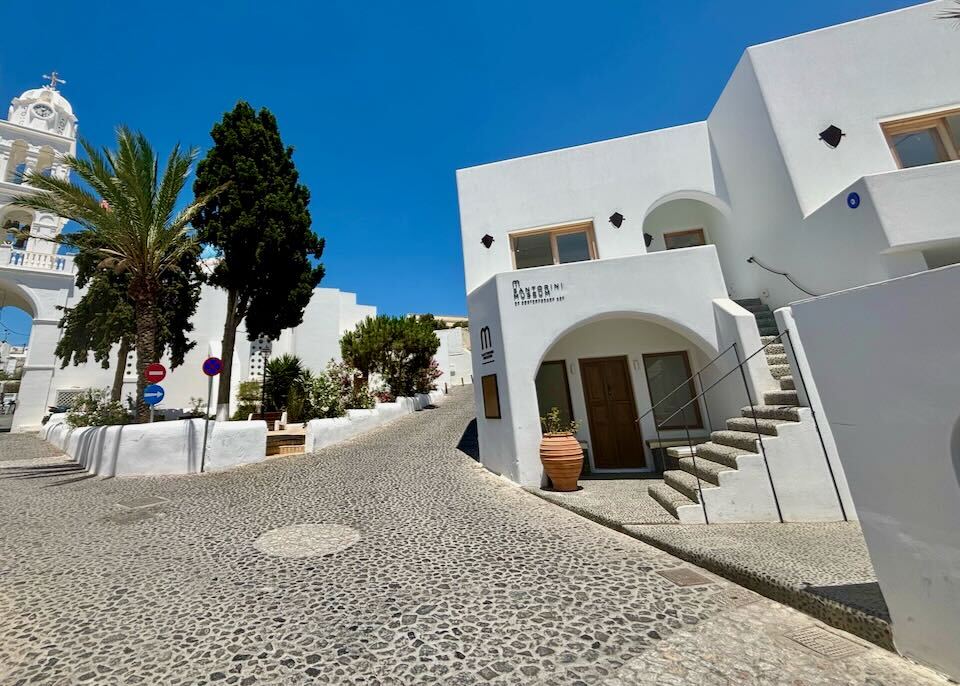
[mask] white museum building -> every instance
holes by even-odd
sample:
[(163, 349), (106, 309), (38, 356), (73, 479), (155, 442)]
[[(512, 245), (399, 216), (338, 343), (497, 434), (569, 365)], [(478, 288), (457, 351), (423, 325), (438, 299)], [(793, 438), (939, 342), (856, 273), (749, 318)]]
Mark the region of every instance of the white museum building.
[[(62, 232), (66, 222), (55, 216), (9, 205), (12, 197), (31, 190), (20, 175), (30, 171), (66, 177), (70, 172), (59, 156), (76, 152), (77, 120), (70, 104), (57, 89), (57, 78), (49, 85), (27, 91), (12, 101), (6, 121), (0, 120), (0, 220), (5, 239), (0, 248), (0, 307), (13, 306), (28, 313), (32, 321), (12, 426), (14, 431), (37, 430), (49, 406), (68, 404), (82, 389), (111, 387), (115, 371), (93, 363), (62, 368), (53, 353), (60, 335), (61, 307), (72, 307), (83, 294), (75, 285), (73, 257), (59, 252), (61, 246), (51, 240)], [(296, 355), (312, 370), (322, 369), (330, 359), (340, 359), (339, 337), (367, 316), (376, 315), (376, 307), (357, 304), (356, 295), (331, 288), (316, 288), (305, 313), (302, 325), (283, 331), (278, 341), (247, 341), (243, 323), (239, 326), (233, 362), (233, 396), (242, 380), (261, 378), (267, 357), (288, 353)], [(223, 292), (204, 285), (189, 338), (197, 342), (181, 366), (169, 373), (162, 384), (166, 394), (159, 409), (190, 408), (191, 398), (207, 398), (207, 379), (200, 366), (208, 355), (219, 355), (227, 301)], [(126, 361), (123, 398), (136, 392), (135, 358), (133, 352)]]
[[(747, 48), (706, 121), (457, 170), (457, 180), (473, 357), (481, 461), (488, 469), (529, 487), (546, 483), (538, 454), (542, 415), (553, 406), (579, 423), (579, 437), (590, 472), (640, 476), (666, 469), (663, 482), (651, 487), (651, 495), (682, 521), (791, 521), (844, 519), (856, 516), (830, 429), (793, 324), (789, 303), (960, 262), (960, 76), (960, 33), (953, 23), (936, 18), (950, 3), (933, 2)], [(870, 345), (850, 330), (849, 345)]]

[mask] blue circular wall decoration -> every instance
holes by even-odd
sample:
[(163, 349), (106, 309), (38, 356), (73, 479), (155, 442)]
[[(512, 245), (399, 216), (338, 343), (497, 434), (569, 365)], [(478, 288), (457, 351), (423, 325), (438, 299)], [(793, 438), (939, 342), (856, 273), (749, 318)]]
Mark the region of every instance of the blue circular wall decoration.
[(851, 209), (855, 209), (859, 207), (861, 201), (859, 194), (855, 192), (850, 192), (847, 197), (847, 204)]

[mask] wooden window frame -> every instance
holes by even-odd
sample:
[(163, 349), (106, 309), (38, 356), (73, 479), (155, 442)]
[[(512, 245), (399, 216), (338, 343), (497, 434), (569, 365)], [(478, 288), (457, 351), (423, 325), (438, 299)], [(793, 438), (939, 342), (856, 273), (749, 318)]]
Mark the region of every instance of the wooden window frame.
[[(589, 261), (598, 260), (593, 221), (586, 221), (573, 224), (533, 229), (516, 232), (509, 234), (513, 270), (518, 270), (516, 258), (517, 249), (516, 244), (516, 239), (539, 235), (549, 235), (551, 248), (552, 260), (551, 265), (539, 265), (542, 266), (555, 266), (561, 264), (575, 264), (573, 263), (560, 263), (556, 239), (558, 236), (575, 233), (586, 233), (588, 245)], [(522, 269), (528, 269), (536, 267), (525, 267)]]
[[(691, 398), (696, 398), (698, 394), (692, 378), (692, 372), (687, 351), (682, 350), (653, 353), (646, 353), (642, 355), (644, 377), (647, 383), (647, 390), (650, 397), (651, 405), (655, 405), (658, 401), (654, 400), (651, 393), (651, 386), (647, 364), (647, 360), (667, 356), (681, 355), (684, 365)], [(659, 430), (704, 429), (703, 420), (701, 413), (699, 399), (693, 403), (696, 423), (688, 427), (683, 421), (684, 413), (679, 414), (671, 421), (676, 421), (678, 417), (681, 423), (677, 425), (673, 424), (659, 426)], [(656, 425), (656, 410), (653, 410), (653, 419)]]
[(902, 118), (881, 122), (880, 126), (885, 136), (889, 149), (894, 160), (900, 169), (913, 168), (904, 166), (894, 145), (894, 137), (905, 134), (933, 129), (936, 133), (938, 146), (946, 158), (937, 163), (959, 160), (960, 156), (946, 121), (948, 117), (960, 115), (960, 108), (953, 109), (925, 115)]
[[(563, 372), (563, 376), (567, 399), (567, 405), (569, 409), (569, 418), (571, 421), (575, 421), (574, 405), (573, 405), (566, 360), (552, 360), (550, 361), (545, 361), (541, 363), (541, 368), (548, 365), (560, 365)], [(544, 428), (542, 425), (541, 427), (542, 431)]]
[[(667, 246), (667, 238), (689, 235), (698, 235), (702, 241), (701, 245), (707, 245), (706, 233), (704, 227), (695, 228), (666, 232), (663, 233), (664, 246), (664, 250), (677, 249), (680, 248), (671, 248)], [(700, 247), (698, 246), (687, 246), (690, 247)]]
[[(481, 387), (484, 406), (484, 415), (485, 419), (501, 419), (502, 415), (497, 376), (497, 374), (492, 374), (481, 376)], [(490, 407), (490, 399), (487, 394), (488, 390), (487, 380), (492, 378), (492, 391), (496, 405), (495, 410)]]

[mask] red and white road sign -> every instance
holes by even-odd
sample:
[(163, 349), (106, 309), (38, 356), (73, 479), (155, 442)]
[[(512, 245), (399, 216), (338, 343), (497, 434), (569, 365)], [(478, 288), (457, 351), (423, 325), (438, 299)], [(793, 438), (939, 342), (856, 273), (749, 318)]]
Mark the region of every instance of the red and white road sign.
[(145, 377), (148, 382), (153, 383), (158, 383), (164, 379), (167, 372), (165, 367), (159, 363), (150, 363), (145, 370)]

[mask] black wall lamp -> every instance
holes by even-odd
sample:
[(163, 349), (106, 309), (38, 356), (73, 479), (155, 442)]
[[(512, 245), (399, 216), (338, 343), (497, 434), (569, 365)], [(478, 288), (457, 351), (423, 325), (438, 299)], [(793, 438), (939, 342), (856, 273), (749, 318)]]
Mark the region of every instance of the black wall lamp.
[(620, 228), (624, 222), (625, 218), (622, 214), (618, 212), (614, 212), (609, 218), (610, 223), (616, 228)]
[(494, 238), (488, 234), (486, 234), (482, 237), (481, 242), (485, 248), (489, 249), (494, 242)]
[(819, 134), (819, 138), (831, 148), (835, 148), (840, 144), (842, 137), (846, 135), (840, 128), (835, 125), (830, 125)]

